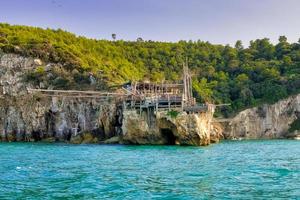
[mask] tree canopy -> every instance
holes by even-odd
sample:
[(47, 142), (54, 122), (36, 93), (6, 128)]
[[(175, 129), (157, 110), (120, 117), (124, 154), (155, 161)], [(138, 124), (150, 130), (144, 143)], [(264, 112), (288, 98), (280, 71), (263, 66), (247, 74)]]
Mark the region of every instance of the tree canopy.
[[(231, 107), (223, 108), (223, 114), (227, 115), (235, 111), (267, 102), (271, 103), (300, 91), (300, 43), (289, 43), (285, 36), (280, 36), (277, 45), (272, 44), (268, 38), (252, 40), (248, 48), (244, 47), (241, 41), (237, 41), (234, 47), (210, 44), (209, 42), (197, 41), (162, 42), (146, 41), (139, 37), (136, 41), (116, 40), (116, 34), (111, 35), (114, 41), (90, 39), (61, 30), (44, 29), (24, 26), (14, 26), (7, 24), (0, 24), (0, 48), (2, 52), (20, 54), (26, 56), (38, 57), (47, 62), (62, 63), (64, 68), (55, 70), (56, 77), (55, 88), (82, 86), (89, 83), (88, 78), (89, 73), (93, 73), (98, 80), (104, 85), (114, 85), (136, 80), (149, 80), (157, 82), (166, 81), (177, 81), (181, 79), (182, 65), (186, 59), (193, 74), (193, 81), (194, 93), (199, 102), (226, 103), (231, 103)], [(43, 70), (39, 69), (34, 75), (37, 80), (44, 79)]]

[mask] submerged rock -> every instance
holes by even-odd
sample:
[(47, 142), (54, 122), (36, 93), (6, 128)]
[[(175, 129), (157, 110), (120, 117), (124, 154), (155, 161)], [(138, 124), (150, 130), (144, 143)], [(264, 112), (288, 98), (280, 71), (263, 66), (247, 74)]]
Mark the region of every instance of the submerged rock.
[(120, 137), (119, 136), (115, 136), (113, 137), (112, 137), (104, 141), (103, 140), (103, 144), (119, 144), (120, 142)]
[(56, 142), (56, 138), (52, 137), (47, 138), (43, 139), (42, 138), (41, 142), (49, 143), (53, 143)]
[(74, 136), (71, 137), (70, 142), (72, 144), (92, 144), (99, 143), (99, 139), (91, 133), (85, 133), (81, 134)]
[(287, 138), (291, 139), (300, 140), (300, 130), (296, 130), (291, 132), (290, 131), (287, 135)]

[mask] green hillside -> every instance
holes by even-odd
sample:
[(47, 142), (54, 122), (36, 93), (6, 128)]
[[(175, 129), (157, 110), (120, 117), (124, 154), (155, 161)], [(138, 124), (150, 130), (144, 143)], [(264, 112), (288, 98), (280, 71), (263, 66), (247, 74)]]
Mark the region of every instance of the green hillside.
[[(141, 38), (134, 42), (118, 40), (114, 41), (87, 39), (62, 30), (54, 30), (23, 26), (13, 26), (6, 24), (0, 24), (0, 48), (3, 53), (16, 53), (21, 55), (38, 57), (45, 61), (63, 64), (63, 68), (55, 69), (53, 73), (55, 77), (50, 80), (56, 89), (76, 88), (83, 89), (89, 86), (88, 74), (92, 71), (97, 81), (96, 89), (102, 89), (133, 80), (149, 80), (157, 82), (180, 80), (183, 62), (188, 58), (188, 63), (193, 75), (193, 82), (194, 92), (199, 102), (232, 103), (231, 107), (224, 108), (223, 113), (228, 114), (241, 109), (266, 102), (274, 102), (289, 95), (299, 92), (300, 88), (300, 43), (288, 44), (286, 36), (280, 36), (279, 41), (276, 45), (271, 44), (267, 38), (251, 41), (249, 48), (244, 48), (241, 42), (237, 41), (235, 47), (216, 45), (200, 41), (182, 41), (175, 43), (144, 41)], [(47, 79), (46, 72), (42, 66), (35, 71), (28, 74), (27, 80), (37, 82)]]

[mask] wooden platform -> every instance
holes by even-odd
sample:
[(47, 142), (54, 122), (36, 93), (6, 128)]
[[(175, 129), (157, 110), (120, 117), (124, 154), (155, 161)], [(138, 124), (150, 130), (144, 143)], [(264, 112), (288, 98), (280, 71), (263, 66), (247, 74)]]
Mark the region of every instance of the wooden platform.
[(65, 98), (82, 98), (87, 99), (87, 98), (100, 100), (105, 101), (121, 99), (124, 97), (128, 96), (128, 94), (118, 93), (105, 92), (95, 91), (90, 91), (70, 90), (58, 90), (38, 89), (29, 89), (30, 88), (27, 89), (28, 93), (38, 93), (44, 96), (52, 97)]
[(191, 76), (187, 64), (185, 64), (183, 68), (183, 77), (182, 81), (171, 83), (162, 83), (140, 82), (130, 82), (123, 85), (122, 90), (118, 90), (118, 92), (94, 91), (66, 90), (38, 89), (27, 89), (28, 93), (37, 93), (41, 95), (49, 97), (82, 99), (95, 99), (107, 103), (115, 102), (117, 104), (122, 105), (124, 109), (134, 109), (142, 111), (144, 109), (151, 109), (156, 111), (168, 109), (169, 110), (174, 109), (192, 113), (205, 112), (210, 108), (206, 105), (197, 105), (195, 99), (192, 95), (192, 85)]

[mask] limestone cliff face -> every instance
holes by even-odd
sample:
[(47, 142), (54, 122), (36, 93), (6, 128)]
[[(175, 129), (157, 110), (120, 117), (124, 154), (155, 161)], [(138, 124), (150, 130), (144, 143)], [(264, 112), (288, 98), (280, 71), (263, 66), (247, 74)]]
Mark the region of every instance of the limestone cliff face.
[(122, 141), (123, 143), (138, 144), (166, 144), (189, 145), (193, 145), (200, 146), (208, 145), (212, 142), (217, 142), (219, 139), (222, 131), (218, 129), (218, 131), (211, 123), (213, 116), (213, 110), (198, 114), (191, 114), (181, 113), (174, 117), (169, 116), (167, 111), (161, 111), (150, 115), (146, 113), (141, 114), (135, 111), (124, 111), (123, 126), (122, 125), (123, 132)]
[(116, 104), (105, 104), (94, 99), (86, 99), (62, 97), (47, 97), (37, 94), (28, 94), (26, 88), (42, 87), (51, 89), (51, 85), (43, 82), (33, 86), (24, 80), (24, 74), (35, 69), (40, 66), (44, 66), (49, 76), (51, 76), (51, 67), (62, 67), (58, 64), (44, 63), (38, 59), (30, 58), (12, 54), (0, 54), (0, 141), (70, 141), (74, 143), (97, 143), (104, 140), (108, 143), (153, 144), (207, 145), (213, 142), (218, 142), (221, 137), (226, 139), (235, 138), (255, 139), (262, 138), (300, 138), (299, 130), (291, 131), (291, 124), (300, 121), (300, 94), (288, 98), (272, 105), (266, 105), (242, 111), (228, 123), (219, 124), (213, 121), (214, 109), (198, 114), (179, 113), (176, 117), (169, 116), (167, 112), (144, 112), (140, 113), (134, 110), (128, 110), (122, 111)]
[[(73, 99), (53, 97), (44, 97), (37, 94), (28, 94), (25, 87), (33, 87), (22, 80), (27, 70), (33, 70), (43, 63), (39, 59), (27, 58), (12, 54), (5, 54), (0, 56), (0, 141), (37, 141), (41, 140), (56, 141), (74, 141), (76, 144), (88, 139), (86, 142), (96, 142), (113, 136), (115, 132), (115, 125), (116, 105), (105, 105), (92, 99)], [(53, 67), (55, 64), (47, 64), (46, 67)]]
[(61, 97), (47, 97), (37, 93), (29, 94), (26, 88), (40, 88), (51, 89), (52, 87), (48, 82), (41, 82), (36, 85), (31, 85), (23, 79), (27, 71), (32, 71), (41, 66), (46, 69), (47, 76), (51, 76), (51, 69), (54, 67), (61, 67), (59, 64), (45, 63), (38, 59), (30, 58), (12, 54), (0, 54), (0, 141), (40, 141), (42, 140), (51, 142), (56, 141), (69, 141), (73, 143), (97, 143), (101, 142), (108, 143), (152, 144), (206, 145), (218, 141), (220, 130), (210, 123), (213, 117), (213, 109), (206, 113), (196, 114), (190, 114), (182, 113), (175, 117), (168, 116), (167, 112), (143, 112), (141, 116), (137, 111), (124, 111), (114, 103), (105, 105), (95, 99), (88, 99)]
[(250, 139), (267, 138), (265, 139), (279, 138), (296, 137), (297, 131), (290, 133), (289, 130), (292, 123), (296, 120), (300, 118), (300, 94), (299, 94), (278, 102), (272, 105), (265, 105), (245, 110), (241, 112), (231, 120), (231, 121), (224, 125), (225, 128), (224, 135), (227, 138), (243, 138)]
[(52, 138), (53, 140), (60, 141), (69, 141), (71, 138), (87, 132), (91, 133), (99, 139), (104, 139), (111, 136), (114, 131), (114, 107), (101, 105), (94, 101), (84, 101), (71, 99), (43, 98), (36, 99), (36, 96), (21, 96), (16, 98), (9, 98), (2, 100), (0, 110), (0, 137), (2, 140), (15, 141), (35, 141)]

